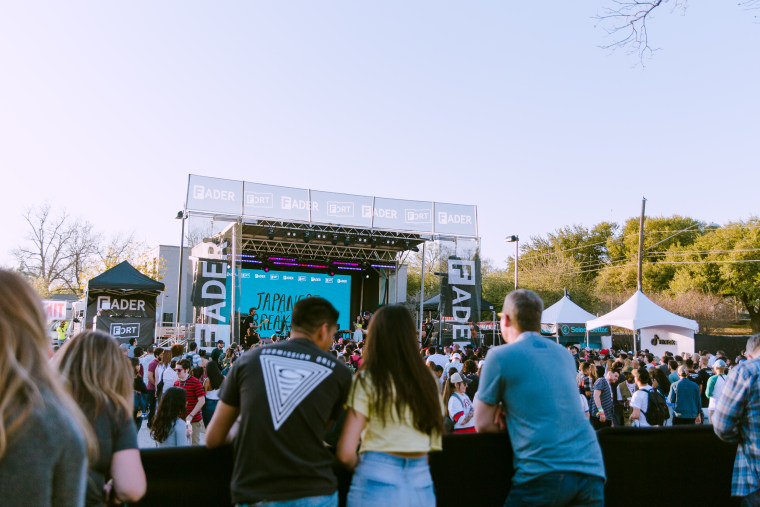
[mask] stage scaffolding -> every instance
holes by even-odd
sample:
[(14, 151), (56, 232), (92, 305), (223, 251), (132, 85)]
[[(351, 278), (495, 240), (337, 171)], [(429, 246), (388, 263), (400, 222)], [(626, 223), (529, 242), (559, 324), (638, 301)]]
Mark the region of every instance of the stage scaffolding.
[[(221, 336), (227, 342), (240, 340), (236, 312), (240, 295), (239, 279), (243, 264), (285, 270), (294, 267), (375, 271), (385, 283), (386, 303), (398, 302), (398, 280), (395, 278), (395, 292), (390, 298), (388, 289), (407, 253), (419, 251), (427, 241), (435, 241), (445, 250), (461, 257), (477, 255), (479, 244), (477, 233), (477, 211), (475, 206), (449, 204), (426, 201), (409, 201), (315, 191), (190, 175), (188, 182), (188, 196), (183, 214), (183, 246), (190, 246), (190, 273), (196, 273), (195, 265), (199, 260), (214, 259), (226, 262), (228, 271), (230, 320), (229, 337)], [(185, 273), (185, 284), (193, 285), (192, 276)], [(186, 305), (191, 304), (186, 293), (180, 295)], [(364, 281), (362, 276), (362, 299)]]

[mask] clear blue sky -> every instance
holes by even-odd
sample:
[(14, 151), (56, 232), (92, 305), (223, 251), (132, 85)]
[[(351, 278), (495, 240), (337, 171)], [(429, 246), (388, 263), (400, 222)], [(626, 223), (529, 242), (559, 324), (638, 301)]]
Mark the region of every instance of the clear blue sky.
[(0, 159), (4, 190), (0, 205), (6, 231), (0, 247), (0, 264), (11, 265), (10, 251), (24, 235), (23, 208), (46, 201), (92, 222), (99, 230), (131, 232), (149, 244), (179, 244), (180, 223), (172, 218), (182, 208), (188, 173), (369, 195), (478, 204), (484, 254), (501, 263), (513, 249), (502, 241), (505, 234), (519, 234), (523, 240), (569, 224), (591, 225), (602, 220), (622, 221), (639, 213), (641, 195), (648, 197), (648, 215), (682, 214), (717, 224), (758, 214), (758, 148), (760, 141), (760, 28), (752, 14), (726, 2), (689, 2), (685, 16), (664, 5), (649, 25), (651, 41), (662, 50), (641, 69), (635, 57), (598, 49), (607, 39), (591, 17), (610, 0), (580, 2), (314, 1), (8, 2), (0, 17)]

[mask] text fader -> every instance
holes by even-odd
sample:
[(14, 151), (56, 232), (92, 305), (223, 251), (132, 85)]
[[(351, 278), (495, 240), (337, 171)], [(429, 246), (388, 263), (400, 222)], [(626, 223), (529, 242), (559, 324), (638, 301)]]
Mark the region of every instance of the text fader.
[[(471, 340), (471, 331), (468, 323), (471, 319), (471, 307), (470, 303), (476, 284), (476, 276), (475, 261), (455, 259), (448, 259), (448, 283), (454, 296), (452, 300), (452, 316), (455, 323), (452, 327), (453, 331), (453, 340)], [(461, 304), (466, 302), (466, 306)], [(464, 288), (457, 287), (462, 285)]]

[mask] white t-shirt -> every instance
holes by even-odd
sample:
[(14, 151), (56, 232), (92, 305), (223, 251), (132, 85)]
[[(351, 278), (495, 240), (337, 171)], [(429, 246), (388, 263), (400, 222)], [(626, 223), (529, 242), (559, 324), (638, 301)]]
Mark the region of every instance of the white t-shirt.
[(633, 421), (633, 426), (644, 427), (650, 427), (651, 425), (647, 422), (645, 413), (648, 409), (649, 394), (647, 394), (647, 391), (652, 391), (652, 386), (644, 386), (633, 394), (630, 405), (633, 408), (637, 408), (641, 411), (638, 420)]
[(582, 409), (583, 409), (585, 415), (588, 416), (589, 412), (589, 408), (588, 401), (585, 395), (579, 393), (580, 404)]
[[(432, 362), (437, 365), (444, 367), (448, 361), (448, 359), (446, 355), (436, 353), (429, 356), (427, 359), (428, 362)], [(444, 373), (445, 375), (445, 370)]]
[(718, 400), (726, 383), (726, 374), (721, 374), (715, 381), (713, 389), (712, 395), (709, 399), (708, 408), (709, 410), (713, 410), (716, 408)]
[(470, 399), (465, 393), (456, 393), (451, 395), (448, 402), (448, 415), (454, 422), (454, 431), (463, 429), (474, 428), (475, 424), (474, 416), (469, 419), (466, 423), (463, 423), (469, 413), (473, 411), (474, 408)]
[[(636, 390), (636, 386), (635, 382), (631, 384), (624, 382), (627, 386), (629, 390), (629, 392), (633, 395)], [(619, 400), (623, 400), (622, 392), (621, 391), (621, 387), (624, 383), (619, 383), (617, 387), (617, 399)]]
[(169, 388), (174, 387), (174, 383), (178, 380), (178, 376), (176, 372), (169, 366), (167, 366), (162, 375), (164, 381), (163, 392), (164, 394)]
[(448, 377), (448, 373), (449, 369), (453, 367), (457, 369), (458, 372), (461, 372), (463, 367), (463, 363), (459, 362), (449, 362), (444, 365), (444, 371), (443, 375), (444, 377)]
[(143, 368), (144, 376), (143, 374), (143, 379), (147, 386), (148, 380), (148, 368), (150, 364), (154, 359), (154, 354), (147, 354), (138, 360)]

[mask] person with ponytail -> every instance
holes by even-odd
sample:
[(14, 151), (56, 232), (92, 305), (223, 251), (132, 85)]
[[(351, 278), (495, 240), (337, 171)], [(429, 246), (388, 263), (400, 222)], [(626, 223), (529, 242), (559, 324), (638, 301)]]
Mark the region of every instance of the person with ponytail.
[(90, 452), (95, 452), (95, 441), (83, 414), (69, 394), (61, 387), (62, 382), (57, 372), (48, 365), (51, 343), (46, 331), (46, 317), (39, 297), (30, 284), (17, 274), (0, 269), (0, 503), (5, 506), (78, 506), (84, 503), (86, 485), (88, 448)]
[(443, 426), (443, 406), (434, 375), (419, 356), (414, 319), (407, 309), (399, 305), (384, 306), (371, 318), (365, 343), (362, 363), (354, 380), (348, 399), (348, 411), (337, 450), (337, 458), (350, 469), (355, 469), (347, 500), (349, 506), (433, 506), (436, 502), (427, 456), (429, 452), (441, 449)]
[(109, 503), (132, 503), (138, 501), (146, 492), (146, 479), (137, 445), (137, 432), (132, 418), (133, 404), (133, 374), (129, 360), (122, 352), (116, 339), (100, 331), (85, 331), (73, 337), (54, 359), (71, 393), (91, 423), (98, 442), (98, 458), (90, 462), (86, 498), (86, 506), (100, 506)]

